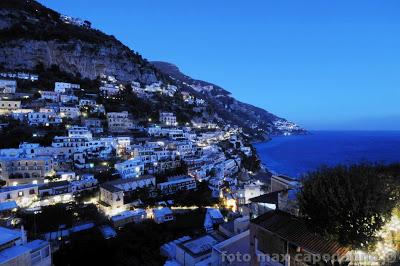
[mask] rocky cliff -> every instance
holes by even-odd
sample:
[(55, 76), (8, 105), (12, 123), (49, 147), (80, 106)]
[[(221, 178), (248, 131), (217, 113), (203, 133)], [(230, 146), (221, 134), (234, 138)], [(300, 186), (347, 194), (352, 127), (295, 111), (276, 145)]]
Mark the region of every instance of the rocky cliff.
[(113, 75), (123, 82), (138, 81), (147, 84), (155, 82), (160, 78), (154, 68), (138, 54), (133, 51), (114, 38), (97, 30), (65, 23), (57, 12), (46, 8), (35, 1), (17, 0), (1, 0), (0, 5), (0, 67), (7, 69), (33, 70), (37, 65), (42, 64), (46, 67), (56, 65), (63, 71), (73, 74), (79, 74), (82, 78), (96, 79), (100, 74)]
[[(92, 28), (90, 22), (77, 20), (64, 16), (32, 0), (0, 0), (0, 70), (16, 70), (33, 72), (40, 69), (40, 73), (46, 73), (46, 69), (58, 70), (72, 76), (76, 79), (95, 80), (102, 74), (113, 76), (123, 83), (129, 84), (133, 81), (138, 81), (143, 86), (159, 81), (177, 86), (180, 92), (187, 91), (199, 98), (204, 99), (207, 105), (206, 111), (197, 119), (208, 120), (212, 122), (217, 121), (222, 124), (232, 124), (242, 127), (246, 133), (255, 139), (263, 139), (272, 134), (292, 134), (305, 133), (301, 128), (260, 108), (238, 101), (232, 97), (228, 91), (214, 84), (199, 80), (195, 80), (181, 73), (177, 67), (172, 64), (161, 62), (150, 63), (140, 55), (123, 44), (114, 37)], [(188, 114), (183, 107), (174, 106), (172, 111)], [(164, 104), (153, 100), (152, 104), (156, 113), (156, 107)]]

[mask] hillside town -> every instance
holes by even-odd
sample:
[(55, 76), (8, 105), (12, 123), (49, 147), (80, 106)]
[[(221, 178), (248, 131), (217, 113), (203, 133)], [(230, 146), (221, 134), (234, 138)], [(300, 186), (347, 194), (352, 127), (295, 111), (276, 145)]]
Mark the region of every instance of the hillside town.
[[(348, 248), (309, 232), (299, 214), (297, 194), (302, 184), (293, 178), (267, 173), (260, 164), (255, 149), (239, 127), (195, 122), (180, 124), (174, 112), (160, 111), (156, 122), (149, 118), (146, 126), (139, 124), (128, 111), (110, 112), (98, 102), (121, 97), (121, 92), (128, 89), (113, 77), (104, 75), (98, 94), (89, 94), (78, 84), (59, 81), (54, 83), (54, 89), (39, 91), (38, 96), (19, 91), (17, 80), (36, 81), (38, 75), (22, 73), (1, 73), (0, 88), (1, 93), (0, 108), (2, 134), (16, 127), (30, 127), (33, 136), (27, 136), (17, 146), (0, 149), (0, 176), (2, 184), (0, 191), (0, 265), (50, 265), (56, 260), (52, 256), (64, 252), (66, 245), (73, 245), (72, 239), (79, 239), (81, 233), (99, 234), (104, 241), (111, 241), (122, 236), (129, 226), (151, 223), (168, 231), (169, 225), (180, 222), (190, 224), (191, 230), (169, 235), (171, 240), (160, 244), (159, 249), (151, 251), (158, 254), (165, 265), (250, 265), (255, 262), (264, 265), (297, 265), (298, 254), (315, 258), (319, 254), (336, 255), (340, 261), (350, 257), (355, 261), (365, 260)], [(180, 93), (175, 86), (158, 83), (146, 87), (134, 81), (130, 89), (139, 97), (151, 97), (154, 93), (174, 97), (178, 94), (195, 109), (204, 105), (204, 101), (184, 92)], [(292, 125), (279, 123), (280, 127), (288, 126), (288, 133)], [(392, 225), (399, 229), (398, 221), (393, 221)], [(384, 247), (383, 256), (391, 249)]]
[[(273, 136), (308, 134), (301, 126), (256, 107), (236, 100), (231, 93), (214, 84), (192, 78), (182, 73), (177, 66), (164, 62), (149, 62), (114, 38), (93, 28), (90, 21), (60, 14), (37, 4), (33, 1), (13, 0), (6, 3), (0, 17), (5, 44), (2, 48), (0, 71), (0, 265), (14, 266), (19, 265), (156, 265), (181, 266), (270, 265), (390, 265), (399, 260), (400, 240), (400, 165), (363, 164), (322, 168), (298, 178), (269, 172), (261, 163), (253, 142), (269, 140)], [(48, 58), (48, 54), (61, 54), (60, 58)]]
[[(180, 125), (174, 112), (160, 111), (158, 122), (149, 118), (147, 126), (139, 125), (128, 111), (110, 112), (97, 100), (117, 99), (126, 87), (110, 76), (103, 76), (98, 95), (88, 94), (80, 85), (61, 81), (55, 83), (53, 89), (39, 91), (38, 95), (18, 91), (18, 80), (37, 81), (38, 75), (23, 73), (1, 73), (0, 88), (1, 93), (0, 108), (2, 130), (7, 133), (14, 127), (30, 127), (33, 136), (28, 136), (16, 146), (0, 149), (0, 177), (3, 185), (0, 189), (0, 209), (2, 230), (0, 258), (1, 262), (14, 261), (22, 262), (26, 265), (50, 265), (52, 252), (57, 251), (70, 235), (96, 227), (106, 239), (118, 237), (118, 230), (128, 224), (150, 220), (160, 224), (173, 221), (176, 213), (189, 212), (198, 206), (204, 207), (204, 232), (210, 234), (204, 240), (227, 239), (249, 227), (250, 199), (267, 193), (269, 185), (265, 179), (258, 179), (253, 171), (260, 171), (259, 167), (252, 166), (245, 161), (257, 159), (254, 149), (238, 127), (229, 125), (221, 126), (211, 123), (192, 122)], [(35, 217), (53, 206), (68, 208), (71, 204), (83, 209), (87, 205), (94, 206), (101, 220), (81, 218), (69, 227), (65, 224), (56, 224), (57, 231), (39, 231), (40, 224), (30, 224), (30, 216)], [(205, 101), (185, 92), (180, 93), (175, 86), (157, 83), (142, 87), (138, 82), (132, 82), (131, 89), (138, 97), (151, 97), (153, 93), (172, 97), (179, 93), (183, 100), (195, 108), (201, 108)], [(213, 231), (218, 225), (225, 229), (224, 234)], [(53, 131), (47, 145), (40, 142)], [(166, 257), (175, 260), (176, 256), (165, 250)], [(180, 198), (183, 193), (188, 193), (189, 198), (186, 202)], [(233, 227), (233, 218), (238, 223), (240, 228)], [(206, 195), (210, 198), (195, 198), (199, 195)]]

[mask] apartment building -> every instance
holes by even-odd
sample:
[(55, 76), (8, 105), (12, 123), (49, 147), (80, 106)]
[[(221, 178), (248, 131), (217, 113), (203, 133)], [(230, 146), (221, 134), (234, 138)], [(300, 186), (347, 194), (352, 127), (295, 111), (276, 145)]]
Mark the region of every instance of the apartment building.
[(50, 246), (49, 242), (41, 240), (34, 240), (30, 242), (27, 241), (27, 237), (25, 232), (22, 227), (21, 230), (14, 230), (3, 227), (0, 227), (0, 265), (7, 266), (15, 266), (19, 265), (30, 266), (52, 266), (52, 259)]
[(42, 182), (45, 176), (49, 176), (54, 173), (55, 162), (54, 162), (52, 157), (46, 157), (42, 157), (28, 158), (18, 158), (0, 157), (0, 178), (6, 181), (8, 185), (16, 183), (21, 184)]
[(125, 203), (124, 200), (124, 194), (131, 192), (139, 188), (150, 187), (155, 187), (156, 183), (155, 177), (150, 175), (145, 175), (147, 176), (143, 176), (136, 178), (120, 179), (100, 184), (100, 198), (99, 196), (100, 201), (113, 209), (123, 207)]
[(14, 94), (16, 92), (17, 84), (16, 80), (10, 80), (0, 79), (0, 93), (7, 94)]
[(167, 182), (165, 182), (157, 184), (157, 188), (164, 194), (172, 194), (181, 191), (193, 190), (197, 188), (196, 182), (195, 178), (188, 176), (178, 176), (174, 177), (169, 177)]
[(110, 132), (125, 132), (133, 128), (133, 122), (129, 117), (129, 113), (125, 111), (123, 112), (111, 112), (107, 113), (107, 116), (108, 128)]
[(167, 112), (160, 112), (160, 119), (159, 119), (161, 123), (166, 125), (169, 126), (175, 126), (177, 125), (177, 121), (176, 117), (173, 113)]
[(144, 172), (144, 163), (139, 159), (141, 158), (133, 158), (135, 159), (130, 159), (121, 163), (118, 163), (114, 166), (123, 179), (128, 178), (137, 177), (141, 176)]

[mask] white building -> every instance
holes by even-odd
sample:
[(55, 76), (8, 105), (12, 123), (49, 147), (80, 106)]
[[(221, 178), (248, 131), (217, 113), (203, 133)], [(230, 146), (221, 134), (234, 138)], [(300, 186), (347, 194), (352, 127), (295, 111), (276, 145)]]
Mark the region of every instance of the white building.
[(214, 230), (214, 226), (220, 224), (224, 223), (224, 219), (219, 209), (213, 208), (207, 208), (207, 211), (205, 216), (204, 225), (206, 232), (211, 232)]
[(33, 81), (37, 81), (39, 77), (38, 75), (34, 74), (27, 73), (21, 72), (16, 73), (14, 72), (1, 72), (0, 75), (1, 77), (8, 78), (21, 79)]
[(179, 176), (177, 177), (172, 177), (168, 178), (168, 182), (165, 182), (157, 184), (158, 189), (164, 194), (171, 194), (180, 191), (184, 191), (196, 189), (197, 187), (195, 178), (188, 176)]
[(0, 93), (7, 94), (7, 93), (14, 94), (16, 91), (17, 86), (17, 82), (14, 80), (10, 80), (0, 79)]
[(85, 138), (89, 140), (91, 140), (93, 136), (91, 132), (87, 127), (73, 126), (68, 129), (68, 137), (73, 138)]
[(34, 112), (34, 110), (30, 109), (22, 109), (22, 108), (20, 109), (12, 110), (11, 113), (12, 118), (16, 120), (23, 121), (27, 120), (28, 116), (28, 114)]
[(10, 157), (0, 157), (0, 178), (4, 180), (9, 184), (23, 184), (35, 182), (41, 182), (45, 176), (50, 176), (54, 171), (55, 163), (52, 157), (41, 157), (28, 158)]
[(102, 121), (101, 119), (93, 118), (85, 118), (83, 122), (84, 126), (88, 128), (92, 133), (101, 133), (103, 132)]
[(137, 177), (141, 176), (144, 172), (144, 163), (138, 158), (133, 158), (135, 159), (130, 159), (121, 163), (118, 163), (114, 166), (123, 179), (128, 178)]
[(81, 177), (75, 180), (70, 181), (71, 185), (72, 193), (78, 193), (87, 190), (91, 190), (97, 187), (98, 183), (98, 180), (92, 175), (82, 175)]
[(114, 96), (119, 94), (124, 88), (124, 86), (123, 85), (109, 84), (107, 83), (102, 85), (99, 89), (102, 94), (106, 96)]
[(181, 265), (190, 266), (199, 265), (196, 263), (203, 263), (203, 265), (211, 265), (211, 255), (213, 246), (220, 242), (214, 237), (210, 235), (206, 235), (195, 239), (191, 239), (178, 244), (176, 250), (176, 258), (177, 262)]
[(244, 184), (243, 188), (237, 190), (237, 196), (238, 204), (240, 205), (249, 204), (251, 198), (257, 197), (265, 193), (263, 191), (261, 188), (261, 184), (253, 183), (245, 185)]
[(81, 18), (76, 18), (69, 16), (64, 15), (60, 15), (60, 18), (64, 23), (86, 28), (91, 28), (91, 22), (85, 20), (79, 19)]
[[(218, 266), (223, 266), (231, 264), (227, 258), (232, 257), (231, 255), (235, 256), (239, 251), (239, 254), (245, 255), (250, 254), (250, 232), (251, 231), (247, 230), (243, 232), (225, 240), (213, 246), (212, 250), (211, 261), (209, 265)], [(244, 256), (240, 260), (242, 261), (233, 261), (232, 264), (241, 265), (250, 265), (250, 261), (244, 261)], [(267, 265), (283, 265), (279, 263), (274, 263), (266, 264)], [(264, 263), (259, 265), (265, 265)]]
[(58, 92), (52, 91), (39, 91), (40, 95), (41, 95), (41, 99), (45, 100), (49, 100), (55, 102), (59, 102), (60, 98), (60, 94)]
[(54, 91), (59, 93), (61, 94), (78, 89), (80, 89), (80, 85), (79, 84), (75, 84), (62, 82), (55, 82), (55, 87)]
[(100, 201), (104, 203), (113, 209), (121, 208), (125, 205), (124, 198), (124, 193), (128, 193), (135, 190), (139, 188), (154, 187), (156, 183), (155, 177), (150, 175), (146, 176), (143, 176), (136, 178), (120, 179), (100, 184)]
[(51, 266), (52, 262), (50, 245), (47, 241), (39, 240), (34, 240), (28, 243), (26, 233), (21, 227), (21, 230), (14, 230), (3, 227), (0, 227), (0, 265), (9, 266), (17, 266), (21, 265), (26, 266)]
[(177, 124), (176, 116), (172, 113), (168, 112), (160, 112), (160, 122), (168, 126), (176, 126)]
[(114, 132), (123, 132), (128, 131), (128, 130), (133, 128), (133, 122), (129, 117), (129, 113), (125, 111), (123, 112), (111, 112), (107, 113), (107, 119), (109, 131)]
[(29, 125), (34, 126), (45, 125), (45, 126), (61, 124), (62, 120), (56, 113), (52, 112), (31, 112), (29, 113), (28, 114), (28, 121)]
[(24, 207), (29, 206), (32, 202), (38, 199), (38, 185), (32, 184), (25, 184), (27, 185), (9, 186), (8, 186), (0, 188), (0, 202), (5, 202), (14, 201), (19, 205), (17, 206)]
[(96, 100), (92, 99), (80, 99), (79, 102), (79, 106), (96, 106), (97, 102), (96, 104)]
[(74, 95), (66, 94), (61, 94), (60, 97), (60, 101), (63, 103), (77, 102), (78, 101), (78, 97)]
[(142, 94), (144, 91), (144, 89), (142, 88), (140, 83), (138, 82), (133, 81), (132, 83), (131, 81), (131, 85), (132, 91), (133, 93)]
[(65, 107), (60, 107), (60, 116), (63, 117), (69, 118), (71, 119), (75, 119), (79, 118), (81, 114), (79, 108), (77, 107), (67, 107), (63, 106)]
[(147, 214), (145, 210), (141, 209), (136, 209), (134, 210), (130, 210), (124, 211), (118, 214), (111, 217), (110, 219), (112, 223), (115, 228), (121, 227), (129, 223), (139, 223), (143, 221), (147, 218)]
[(2, 100), (1, 100), (0, 101), (0, 114), (3, 114), (18, 110), (21, 108), (21, 101)]
[(159, 224), (162, 223), (174, 220), (174, 216), (172, 211), (171, 209), (167, 207), (162, 207), (164, 208), (159, 208), (153, 209), (153, 217), (155, 222)]
[(52, 143), (52, 147), (59, 148), (77, 148), (73, 150), (83, 150), (87, 141), (87, 139), (83, 137), (75, 137), (59, 136), (55, 136)]
[(161, 92), (161, 84), (162, 86), (161, 82), (156, 82), (158, 83), (149, 84), (151, 85), (146, 85), (144, 90), (147, 92), (151, 92), (152, 93), (157, 92)]

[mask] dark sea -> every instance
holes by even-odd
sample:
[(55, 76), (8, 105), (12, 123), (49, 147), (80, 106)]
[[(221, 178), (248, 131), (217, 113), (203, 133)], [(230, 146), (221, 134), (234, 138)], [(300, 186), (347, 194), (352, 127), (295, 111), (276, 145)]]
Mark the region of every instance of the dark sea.
[(323, 165), (334, 166), (340, 164), (348, 164), (362, 162), (376, 162), (385, 163), (400, 162), (400, 131), (313, 131), (308, 135), (274, 137), (272, 141), (254, 144), (264, 166), (270, 171), (274, 173), (289, 175), (296, 178)]

